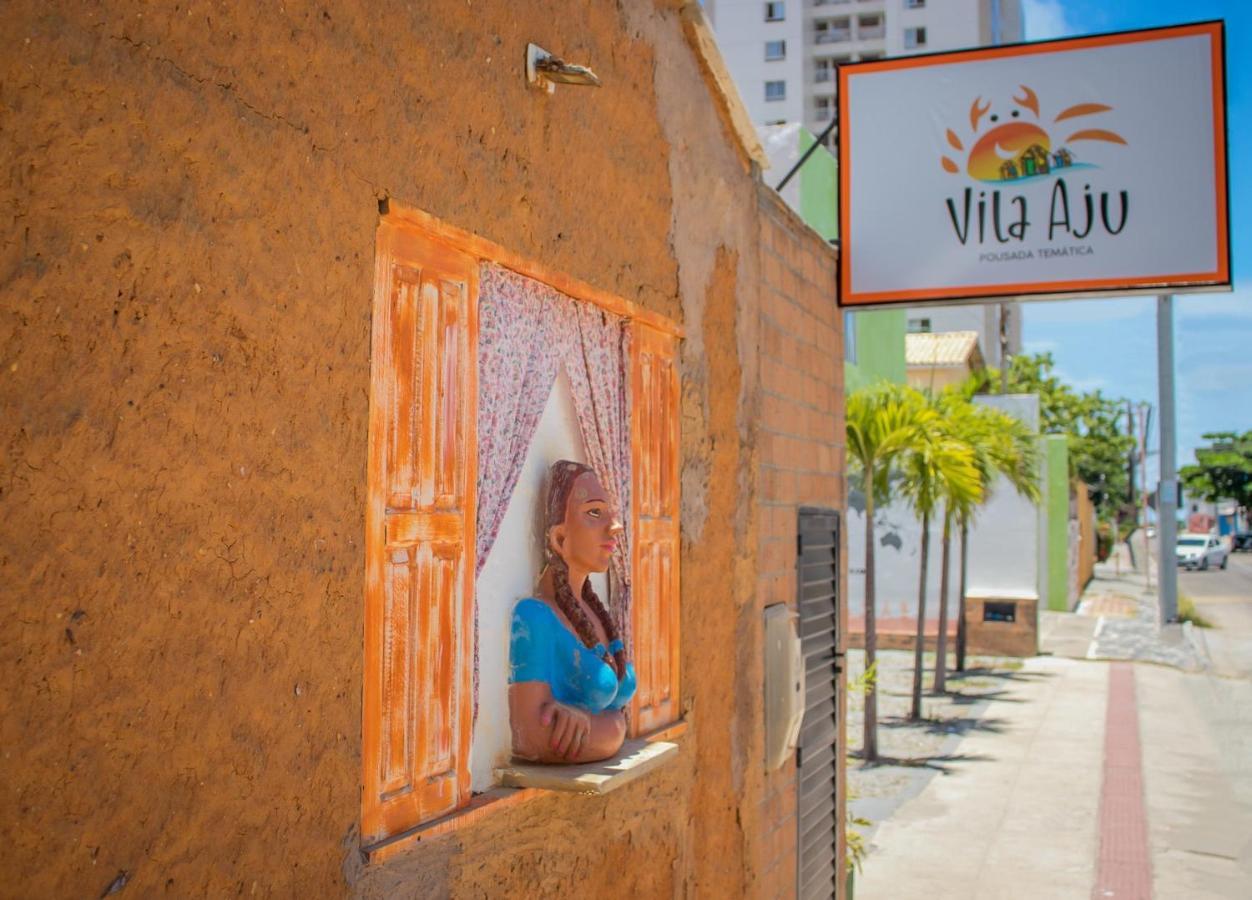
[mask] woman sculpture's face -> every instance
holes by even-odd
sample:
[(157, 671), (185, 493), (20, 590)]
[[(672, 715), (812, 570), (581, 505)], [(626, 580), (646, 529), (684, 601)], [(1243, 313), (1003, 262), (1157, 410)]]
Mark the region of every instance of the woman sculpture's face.
[(564, 523), (553, 528), (550, 538), (555, 551), (561, 555), (569, 567), (587, 572), (606, 572), (623, 529), (619, 516), (600, 480), (594, 472), (584, 472), (575, 479), (567, 499)]

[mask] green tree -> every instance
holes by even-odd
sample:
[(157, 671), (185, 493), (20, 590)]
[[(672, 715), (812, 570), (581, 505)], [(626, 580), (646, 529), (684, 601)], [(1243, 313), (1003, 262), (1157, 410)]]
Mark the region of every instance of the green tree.
[[(1071, 476), (1083, 481), (1092, 491), (1091, 497), (1102, 519), (1111, 511), (1120, 516), (1127, 512), (1129, 483), (1127, 459), (1136, 442), (1125, 423), (1125, 401), (1104, 396), (1100, 391), (1080, 392), (1054, 375), (1054, 361), (1051, 354), (1021, 354), (1010, 358), (1007, 393), (1034, 393), (1040, 397), (1041, 429), (1042, 433), (1067, 435)], [(962, 390), (967, 397), (977, 393), (1000, 393), (1001, 379), (998, 370), (988, 369), (971, 377)]]
[[(846, 405), (846, 438), (852, 478), (859, 482), (865, 498), (865, 663), (867, 671), (876, 669), (875, 535), (874, 522), (875, 508), (890, 501), (892, 481), (900, 455), (914, 445), (919, 435), (934, 420), (934, 413), (913, 389), (889, 383), (879, 383), (854, 392), (848, 397)], [(864, 757), (867, 762), (877, 759), (877, 686), (871, 683), (866, 690), (864, 702)]]
[[(940, 505), (950, 499), (950, 503), (974, 505), (980, 501), (982, 488), (972, 446), (953, 433), (942, 404), (934, 397), (920, 397), (929, 414), (927, 427), (919, 430), (911, 446), (904, 452), (900, 467), (902, 476), (901, 493), (921, 520), (921, 537), (917, 618), (911, 718), (920, 719), (923, 673), (924, 628), (927, 600), (927, 583), (930, 543), (930, 521)], [(944, 583), (941, 589), (941, 603), (946, 604), (947, 550), (951, 515), (945, 514), (944, 541)], [(946, 619), (941, 606), (942, 628), (946, 626)]]
[(1179, 474), (1188, 491), (1208, 502), (1229, 499), (1245, 509), (1252, 509), (1252, 430), (1239, 434), (1232, 432), (1213, 432), (1202, 435), (1209, 445), (1195, 449), (1197, 464), (1184, 466), (1180, 469)]

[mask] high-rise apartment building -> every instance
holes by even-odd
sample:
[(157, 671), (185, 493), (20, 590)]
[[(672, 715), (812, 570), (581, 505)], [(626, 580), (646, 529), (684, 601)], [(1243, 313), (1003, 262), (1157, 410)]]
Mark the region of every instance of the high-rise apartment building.
[[(704, 0), (704, 9), (715, 30), (719, 46), (752, 120), (759, 127), (800, 121), (814, 135), (821, 135), (835, 115), (838, 65), (850, 62), (1017, 42), (1023, 39), (1021, 0), (711, 0)], [(1018, 303), (909, 309), (907, 313), (909, 331), (979, 331), (981, 352), (989, 365), (999, 366), (1001, 354), (1000, 328), (1003, 314), (1009, 354), (1021, 350), (1021, 320)]]
[(704, 0), (704, 9), (714, 27), (723, 56), (754, 122), (760, 125), (799, 121), (814, 134), (820, 134), (833, 118), (836, 89), (835, 68), (842, 63), (1019, 41), (1022, 37), (1021, 0), (740, 0)]

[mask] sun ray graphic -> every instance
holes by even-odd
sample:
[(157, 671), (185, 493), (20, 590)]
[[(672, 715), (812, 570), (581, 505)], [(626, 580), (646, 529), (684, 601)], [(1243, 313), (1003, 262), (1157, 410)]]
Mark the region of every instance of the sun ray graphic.
[(1081, 103), (1072, 106), (1064, 110), (1055, 117), (1054, 122), (1059, 122), (1071, 118), (1103, 112), (1111, 111), (1113, 107), (1100, 103)]
[(1121, 136), (1111, 131), (1100, 129), (1085, 129), (1074, 133), (1065, 139), (1068, 142), (1086, 140), (1102, 141), (1126, 145), (1127, 141)]

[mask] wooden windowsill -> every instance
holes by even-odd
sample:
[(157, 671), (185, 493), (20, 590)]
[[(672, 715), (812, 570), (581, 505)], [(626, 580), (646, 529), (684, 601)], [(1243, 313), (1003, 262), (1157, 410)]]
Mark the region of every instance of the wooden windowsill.
[[(686, 733), (687, 721), (680, 720), (641, 738), (627, 741), (618, 755), (604, 762), (586, 766), (511, 765), (496, 770), (500, 785), (475, 796), (468, 806), (361, 849), (369, 864), (381, 863), (421, 842), (474, 824), (487, 815), (544, 795), (547, 789), (600, 796), (618, 788), (663, 765), (677, 754), (678, 746), (672, 742)], [(515, 773), (533, 769), (547, 770), (549, 784), (513, 784), (501, 777), (502, 773)], [(588, 775), (587, 770), (610, 769), (600, 775)], [(579, 782), (575, 772), (581, 773), (586, 780)]]
[(495, 770), (497, 782), (503, 787), (529, 788), (585, 794), (603, 795), (629, 784), (675, 757), (679, 745), (660, 740), (634, 739), (626, 742), (616, 756), (602, 762), (577, 765), (553, 765), (516, 762)]

